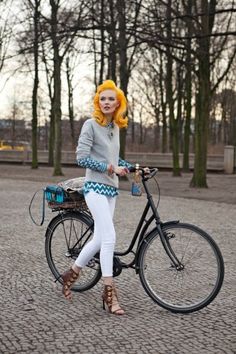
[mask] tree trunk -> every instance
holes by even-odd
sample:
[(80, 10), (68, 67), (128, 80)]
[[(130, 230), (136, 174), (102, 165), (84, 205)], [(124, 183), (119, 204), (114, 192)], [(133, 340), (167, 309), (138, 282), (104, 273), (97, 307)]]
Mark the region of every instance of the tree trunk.
[(167, 143), (168, 145), (167, 136), (167, 126), (166, 107), (166, 103), (164, 97), (164, 89), (163, 84), (164, 80), (163, 73), (163, 56), (161, 50), (160, 52), (160, 97), (161, 101), (162, 119), (162, 153), (166, 153), (167, 151)]
[(234, 117), (232, 118), (231, 129), (230, 144), (234, 146), (236, 146), (236, 117)]
[(53, 97), (52, 82), (49, 68), (47, 62), (45, 50), (43, 41), (41, 44), (42, 46), (42, 60), (45, 66), (47, 84), (48, 88), (48, 92), (51, 106), (50, 105), (49, 124), (49, 134), (47, 134), (48, 140), (47, 144), (48, 146), (48, 164), (49, 166), (53, 166), (54, 156), (54, 150), (55, 130), (54, 123), (53, 104)]
[(51, 100), (50, 118), (49, 136), (48, 149), (48, 162), (49, 166), (53, 166), (54, 164), (54, 153), (55, 135), (55, 123), (54, 110), (53, 97)]
[[(196, 103), (195, 129), (195, 148), (194, 171), (193, 176), (189, 186), (193, 187), (202, 187), (207, 188), (206, 172), (207, 172), (206, 165), (207, 167), (207, 138), (208, 132), (209, 98), (209, 88), (205, 76), (208, 73), (201, 72), (202, 80), (199, 86), (199, 91), (197, 92)], [(199, 67), (199, 73), (204, 69)], [(201, 66), (205, 66), (203, 62)]]
[(54, 98), (53, 103), (54, 101), (54, 107), (53, 107), (55, 123), (55, 135), (54, 156), (54, 174), (55, 176), (59, 175), (63, 175), (61, 168), (61, 150), (62, 146), (61, 127), (61, 59), (59, 58), (59, 54), (56, 49), (55, 51), (54, 64)]
[[(167, 102), (169, 110), (170, 128), (171, 141), (172, 145), (173, 165), (173, 176), (180, 176), (179, 157), (179, 141), (178, 137), (179, 133), (178, 126), (178, 121), (174, 115), (174, 103), (173, 94), (172, 79), (173, 65), (173, 61), (171, 53), (170, 46), (167, 45), (166, 53), (167, 57), (167, 65), (166, 69), (167, 73), (166, 82), (166, 92)], [(167, 11), (167, 42), (171, 44), (171, 12), (172, 0), (168, 0)]]
[(94, 20), (93, 18), (93, 22), (92, 39), (92, 48), (94, 56), (94, 81), (95, 91), (96, 93), (97, 84), (98, 86), (97, 77), (97, 73), (98, 69), (97, 68), (98, 65), (97, 60), (96, 43), (96, 31), (94, 27), (95, 26), (94, 24)]
[[(189, 39), (187, 39), (186, 48), (186, 73), (185, 88), (186, 92), (185, 107), (185, 111), (186, 115), (184, 129), (184, 138), (183, 161), (183, 170), (186, 172), (190, 171), (189, 170), (189, 160), (190, 138), (190, 132), (191, 132), (190, 128), (191, 120), (192, 98), (192, 75), (191, 52), (191, 41), (192, 29), (191, 20), (188, 20), (187, 24), (188, 32)], [(191, 17), (192, 11), (192, 0), (188, 0), (187, 10), (187, 14)]]
[(73, 93), (72, 80), (70, 72), (70, 68), (69, 57), (67, 57), (66, 62), (66, 74), (67, 78), (68, 96), (68, 109), (70, 125), (71, 136), (72, 144), (72, 149), (75, 150), (76, 146), (75, 136), (74, 127), (74, 112), (73, 97)]
[(139, 120), (139, 144), (142, 145), (144, 141), (144, 129), (143, 125), (142, 112), (143, 108), (141, 108)]
[(207, 188), (207, 154), (208, 132), (210, 101), (210, 96), (211, 92), (210, 87), (210, 40), (208, 36), (211, 32), (213, 27), (215, 7), (216, 5), (216, 0), (212, 0), (208, 6), (208, 0), (201, 0), (201, 12), (202, 14), (200, 22), (203, 36), (198, 39), (197, 56), (199, 65), (198, 76), (198, 90), (196, 100), (195, 134), (195, 148), (194, 171), (190, 186), (195, 187)]
[(207, 152), (208, 130), (209, 112), (210, 92), (209, 69), (209, 57), (206, 51), (204, 56), (202, 52), (202, 59), (203, 60), (199, 59), (199, 88), (197, 93), (196, 102), (195, 132), (195, 150), (194, 169), (194, 173), (190, 185), (192, 187), (207, 187), (207, 182), (206, 178), (207, 172)]
[(178, 132), (176, 133), (178, 142), (178, 151), (180, 150), (182, 153), (183, 149), (182, 133), (183, 121), (183, 109), (182, 105), (183, 101), (183, 71), (181, 66), (178, 62), (177, 65), (177, 70), (176, 76), (177, 80), (176, 84), (177, 90), (177, 116), (176, 123)]
[(12, 113), (12, 118), (11, 133), (12, 147), (13, 149), (16, 141), (16, 121), (18, 109), (17, 104), (15, 98), (14, 96), (14, 99)]
[(100, 30), (101, 36), (101, 61), (100, 68), (99, 83), (100, 85), (103, 81), (104, 72), (105, 54), (105, 49), (104, 51), (105, 41), (104, 24), (104, 0), (101, 0), (101, 26)]
[[(128, 85), (129, 75), (128, 71), (127, 52), (127, 45), (126, 30), (125, 7), (125, 0), (118, 0), (117, 3), (118, 18), (119, 26), (119, 35), (118, 39), (119, 53), (119, 58), (120, 60), (119, 67), (120, 87), (123, 91), (126, 97), (127, 97)], [(122, 129), (120, 133), (120, 154), (121, 158), (125, 158), (126, 133), (126, 129)]]
[(129, 107), (130, 107), (129, 114), (129, 122), (131, 126), (131, 143), (134, 144), (135, 142), (135, 127), (134, 114), (134, 110), (135, 102), (134, 97), (131, 97), (131, 101)]
[(160, 108), (159, 106), (155, 106), (154, 108), (155, 118), (155, 122), (156, 122), (155, 126), (155, 130), (154, 134), (155, 138), (155, 142), (153, 147), (153, 151), (159, 151), (160, 145)]
[(40, 13), (39, 12), (40, 0), (35, 0), (34, 15), (34, 42), (33, 46), (34, 50), (34, 83), (32, 97), (32, 161), (31, 165), (32, 169), (34, 169), (38, 168), (38, 154), (37, 149), (38, 149), (37, 145), (38, 131), (37, 133), (38, 125), (37, 107), (38, 103), (37, 101), (38, 99), (38, 87), (39, 83), (38, 70), (38, 62), (39, 54), (38, 56), (39, 48), (39, 30), (38, 25)]
[(191, 118), (191, 112), (192, 106), (191, 101), (192, 97), (191, 76), (191, 71), (189, 71), (190, 67), (187, 67), (186, 78), (186, 92), (185, 109), (186, 115), (184, 129), (184, 142), (183, 163), (183, 170), (186, 172), (190, 171), (189, 170), (189, 160), (190, 140), (190, 136), (191, 128), (190, 130)]
[(51, 32), (53, 47), (53, 68), (54, 90), (53, 99), (52, 116), (54, 120), (55, 133), (54, 154), (54, 174), (55, 176), (59, 175), (63, 175), (61, 168), (61, 148), (62, 144), (61, 133), (61, 67), (62, 59), (59, 54), (59, 41), (57, 37), (58, 27), (58, 20), (57, 16), (58, 14), (59, 2), (55, 3), (55, 0), (50, 0), (51, 10)]
[(113, 2), (113, 0), (109, 0), (110, 14), (111, 18), (111, 22), (110, 26), (111, 26), (110, 34), (109, 53), (109, 59), (108, 57), (109, 64), (108, 77), (112, 79), (115, 83), (116, 81), (116, 69), (117, 64), (116, 55), (117, 50), (116, 31), (116, 26)]

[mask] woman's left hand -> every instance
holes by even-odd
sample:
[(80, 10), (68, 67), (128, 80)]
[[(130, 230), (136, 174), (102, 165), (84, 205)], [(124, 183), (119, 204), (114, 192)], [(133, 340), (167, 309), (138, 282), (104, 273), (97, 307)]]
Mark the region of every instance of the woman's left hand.
[(114, 169), (114, 173), (120, 176), (124, 176), (128, 174), (129, 173), (129, 169), (126, 167), (116, 166)]

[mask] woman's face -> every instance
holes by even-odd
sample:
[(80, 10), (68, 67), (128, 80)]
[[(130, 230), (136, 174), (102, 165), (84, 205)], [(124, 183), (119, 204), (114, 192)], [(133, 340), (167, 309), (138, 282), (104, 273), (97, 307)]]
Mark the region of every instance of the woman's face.
[(109, 89), (102, 91), (99, 95), (99, 105), (101, 110), (104, 115), (111, 118), (116, 109), (119, 105), (119, 101), (117, 100), (117, 96), (115, 91), (110, 89)]

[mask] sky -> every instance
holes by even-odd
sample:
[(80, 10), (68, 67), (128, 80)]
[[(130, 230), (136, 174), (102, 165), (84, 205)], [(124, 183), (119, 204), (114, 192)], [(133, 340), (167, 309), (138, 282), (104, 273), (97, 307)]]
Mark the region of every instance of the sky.
[[(14, 57), (14, 58), (7, 60), (0, 74), (0, 119), (11, 116), (12, 109), (14, 102), (18, 104), (20, 108), (21, 118), (23, 117), (29, 121), (31, 118), (31, 100), (33, 84), (33, 74), (26, 72), (27, 68), (23, 68), (24, 72), (19, 71), (21, 57)], [(75, 111), (78, 115), (89, 114), (91, 113), (92, 109), (91, 105), (94, 92), (94, 85), (92, 80), (93, 76), (93, 65), (92, 67), (93, 58), (92, 54), (88, 55), (83, 54), (79, 54), (76, 60), (77, 64), (74, 73), (73, 85), (75, 89), (74, 94), (74, 101)], [(4, 21), (7, 17), (14, 23), (16, 17), (18, 21), (21, 16), (21, 10), (22, 0), (5, 0), (5, 6), (0, 8), (0, 31), (4, 25)], [(46, 78), (43, 65), (40, 69), (40, 82), (39, 97), (41, 110), (39, 106), (39, 114), (48, 115), (49, 106), (48, 91), (46, 83)], [(67, 103), (65, 99), (67, 99), (67, 91), (65, 74), (62, 73), (63, 90), (62, 91), (62, 112), (64, 117), (68, 114)], [(17, 49), (14, 40), (14, 36), (12, 36), (8, 51), (9, 56), (15, 55)], [(80, 46), (80, 51), (87, 52), (87, 45), (86, 41), (81, 41)], [(22, 30), (20, 26), (14, 29), (16, 32)], [(43, 117), (42, 122), (45, 121)]]
[[(11, 72), (7, 71), (3, 71), (0, 75), (0, 118), (6, 118), (11, 115), (13, 104), (15, 103), (20, 106), (21, 115), (27, 120), (31, 120), (31, 100), (33, 84), (33, 76), (25, 73), (18, 73), (11, 77)], [(94, 93), (94, 86), (92, 80), (92, 66), (85, 62), (77, 66), (73, 83), (75, 88), (74, 95), (74, 104), (75, 112), (79, 115), (90, 114), (92, 101), (92, 97)], [(40, 82), (39, 97), (41, 110), (39, 106), (39, 110), (43, 116), (44, 115), (43, 110), (48, 112), (49, 106), (48, 93), (45, 78), (45, 73), (40, 73)], [(62, 112), (67, 116), (67, 94), (65, 85), (66, 83), (66, 79), (64, 73), (62, 73), (62, 80), (64, 84), (62, 92)]]
[[(13, 74), (19, 65), (18, 58), (13, 58), (7, 62), (0, 74), (0, 119), (2, 118), (11, 116), (12, 107), (15, 101), (20, 107), (21, 118), (29, 120), (31, 119), (31, 101), (33, 82), (33, 78), (32, 74), (17, 71), (13, 77)], [(75, 72), (73, 84), (75, 88), (74, 97), (74, 108), (78, 118), (85, 115), (88, 116), (92, 113), (92, 98), (94, 94), (93, 73), (93, 54), (81, 54), (77, 59), (78, 63)], [(41, 67), (39, 96), (40, 102), (39, 113), (42, 117), (40, 121), (43, 125), (49, 114), (49, 102), (45, 74)], [(4, 13), (1, 12), (2, 8), (0, 6), (0, 30), (2, 26), (1, 21), (1, 17), (9, 18), (14, 22), (14, 16), (21, 16), (21, 5), (23, 0), (4, 0), (7, 6), (4, 7)], [(66, 99), (67, 95), (65, 81), (66, 81), (64, 73), (62, 75), (63, 87), (62, 96), (64, 99), (62, 103), (62, 109), (63, 117), (67, 116), (68, 112)], [(80, 44), (80, 51), (87, 52), (87, 44), (84, 39)], [(14, 38), (12, 38), (9, 54), (15, 53), (15, 49)], [(12, 2), (14, 5), (9, 16), (9, 7)], [(49, 0), (45, 0), (44, 4)], [(222, 67), (222, 60), (220, 64)]]

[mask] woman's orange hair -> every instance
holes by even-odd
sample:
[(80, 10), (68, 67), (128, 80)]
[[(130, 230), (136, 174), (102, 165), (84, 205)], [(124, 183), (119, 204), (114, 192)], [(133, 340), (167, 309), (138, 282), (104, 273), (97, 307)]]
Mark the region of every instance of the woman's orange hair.
[(105, 116), (102, 112), (99, 105), (99, 96), (102, 91), (110, 89), (115, 91), (117, 95), (117, 99), (119, 102), (119, 107), (115, 110), (114, 115), (114, 121), (119, 127), (120, 128), (127, 127), (128, 123), (128, 118), (126, 117), (127, 109), (127, 101), (125, 97), (124, 92), (116, 86), (114, 82), (111, 80), (107, 80), (102, 83), (102, 84), (98, 86), (94, 99), (94, 111), (93, 115), (96, 120), (100, 125), (104, 126), (108, 123)]

